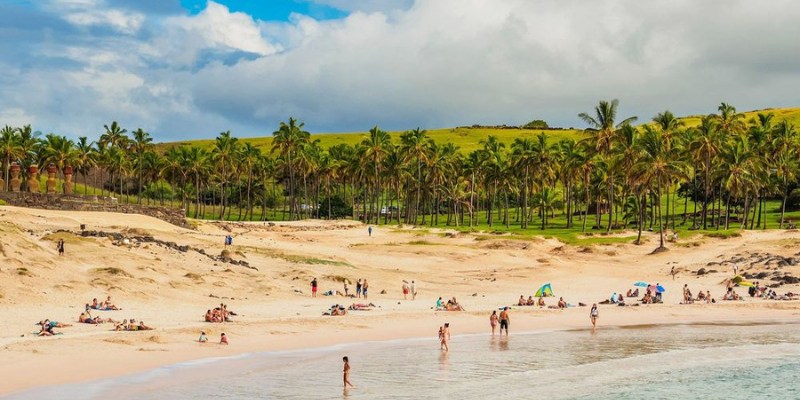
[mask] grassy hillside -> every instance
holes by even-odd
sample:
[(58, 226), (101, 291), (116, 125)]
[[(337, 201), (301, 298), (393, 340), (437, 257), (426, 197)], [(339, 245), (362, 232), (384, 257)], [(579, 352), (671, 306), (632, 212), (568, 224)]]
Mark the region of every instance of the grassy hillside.
[[(482, 147), (479, 142), (490, 135), (497, 136), (502, 143), (510, 144), (515, 138), (534, 137), (542, 132), (547, 133), (553, 143), (565, 138), (580, 139), (584, 137), (584, 133), (580, 130), (568, 129), (552, 129), (548, 130), (536, 129), (531, 130), (525, 129), (473, 128), (452, 128), (429, 130), (428, 135), (438, 143), (452, 143), (460, 147), (462, 151), (469, 152)], [(312, 139), (319, 139), (323, 149), (342, 143), (353, 145), (362, 141), (366, 132), (350, 133), (315, 134)], [(800, 126), (800, 107), (796, 108), (768, 109), (745, 112), (746, 121), (756, 117), (758, 113), (775, 113), (776, 122), (785, 119)], [(194, 140), (159, 144), (159, 149), (165, 150), (171, 147), (185, 145), (209, 148), (213, 145), (214, 140)], [(269, 153), (272, 137), (259, 137), (257, 138), (243, 138), (242, 141), (251, 143)], [(700, 125), (701, 114), (682, 118), (689, 127)], [(398, 144), (401, 132), (391, 132), (392, 140)], [(640, 122), (648, 122), (645, 118), (641, 116)]]
[[(490, 135), (497, 136), (502, 143), (510, 144), (516, 138), (522, 138), (527, 137), (532, 138), (542, 132), (548, 133), (553, 143), (565, 138), (579, 139), (583, 137), (582, 131), (576, 130), (562, 130), (558, 129), (548, 130), (481, 128), (450, 128), (445, 129), (428, 130), (428, 135), (438, 143), (441, 144), (450, 142), (461, 147), (462, 152), (470, 152), (482, 147), (479, 142)], [(366, 132), (358, 132), (354, 133), (316, 134), (311, 137), (320, 140), (321, 147), (326, 148), (342, 143), (354, 145), (362, 141)], [(197, 140), (159, 144), (159, 148), (165, 150), (173, 146), (188, 145), (200, 146), (209, 149), (213, 144), (215, 140)], [(266, 152), (270, 152), (272, 137), (260, 137), (258, 138), (242, 138), (241, 141), (250, 143)], [(394, 143), (399, 143), (402, 132), (390, 132)]]

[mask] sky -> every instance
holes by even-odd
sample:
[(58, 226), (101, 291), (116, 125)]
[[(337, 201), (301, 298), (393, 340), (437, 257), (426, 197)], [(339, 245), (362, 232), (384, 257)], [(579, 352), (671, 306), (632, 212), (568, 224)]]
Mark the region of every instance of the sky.
[(584, 128), (577, 114), (590, 111), (600, 100), (620, 99), (620, 117), (638, 116), (641, 122), (667, 109), (679, 115), (713, 113), (721, 102), (731, 103), (740, 110), (800, 106), (800, 1), (703, 0), (345, 0), (0, 0), (0, 126), (31, 124), (36, 131), (96, 139), (105, 125), (115, 120), (130, 131), (141, 127), (160, 141), (212, 138), (227, 129), (240, 137), (267, 136), (291, 116), (305, 122), (309, 132), (364, 132), (377, 125), (391, 131), (472, 125), (521, 124), (542, 118), (553, 126)]

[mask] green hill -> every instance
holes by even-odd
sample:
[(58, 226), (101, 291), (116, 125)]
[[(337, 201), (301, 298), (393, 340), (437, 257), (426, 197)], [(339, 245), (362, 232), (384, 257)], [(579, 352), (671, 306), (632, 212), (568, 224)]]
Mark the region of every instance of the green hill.
[[(452, 143), (460, 147), (462, 151), (469, 152), (481, 148), (480, 141), (493, 134), (502, 142), (509, 144), (516, 138), (533, 137), (542, 132), (547, 133), (553, 143), (565, 138), (580, 139), (584, 137), (583, 131), (574, 129), (526, 129), (491, 127), (461, 127), (457, 128), (451, 128), (428, 130), (428, 135), (438, 143)], [(314, 134), (312, 139), (319, 139), (322, 147), (327, 148), (342, 143), (353, 145), (361, 142), (366, 132), (357, 132), (355, 133), (342, 133)], [(785, 119), (800, 126), (800, 107), (796, 108), (768, 109), (744, 112), (747, 121), (757, 116), (758, 113), (774, 113), (776, 122)], [(209, 149), (214, 143), (214, 139), (204, 140), (183, 141), (159, 144), (159, 149), (164, 150), (176, 146), (198, 146)], [(256, 138), (242, 138), (241, 141), (250, 143), (269, 153), (272, 137), (258, 137)], [(682, 118), (689, 127), (699, 125), (702, 115), (693, 115)], [(391, 132), (393, 142), (398, 143), (401, 132)], [(639, 122), (647, 122), (642, 117)]]

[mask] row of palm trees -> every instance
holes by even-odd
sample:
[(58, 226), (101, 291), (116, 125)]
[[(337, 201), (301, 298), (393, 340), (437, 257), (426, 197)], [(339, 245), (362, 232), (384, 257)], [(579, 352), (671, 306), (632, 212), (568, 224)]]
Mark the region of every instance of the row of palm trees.
[[(675, 228), (678, 198), (683, 198), (682, 224), (691, 216), (694, 228), (729, 228), (732, 222), (745, 229), (766, 228), (766, 199), (781, 198), (780, 228), (784, 226), (786, 199), (796, 181), (800, 143), (794, 126), (766, 112), (749, 121), (731, 105), (721, 103), (717, 113), (704, 116), (698, 126), (689, 127), (667, 110), (642, 126), (633, 126), (637, 118), (617, 119), (619, 101), (601, 101), (592, 112), (578, 115), (588, 126), (584, 140), (563, 139), (555, 143), (545, 131), (534, 138), (518, 138), (508, 145), (492, 135), (481, 141), (483, 147), (467, 154), (451, 143), (436, 143), (425, 130), (415, 129), (402, 133), (397, 141), (376, 126), (356, 145), (340, 144), (324, 149), (295, 118), (280, 124), (267, 151), (234, 137), (229, 131), (219, 134), (210, 150), (196, 146), (174, 146), (159, 154), (149, 134), (140, 128), (130, 134), (113, 121), (95, 143), (82, 136), (76, 142), (51, 133), (42, 137), (27, 126), (19, 128), (5, 127), (0, 133), (0, 148), (7, 191), (9, 165), (55, 165), (60, 172), (69, 165), (82, 176), (85, 194), (89, 185), (120, 194), (141, 203), (178, 201), (188, 214), (198, 218), (264, 220), (282, 208), (283, 219), (343, 217), (342, 212), (333, 212), (332, 204), (345, 204), (348, 216), (372, 223), (437, 224), (446, 215), (446, 225), (515, 224), (528, 229), (537, 219), (545, 230), (558, 209), (563, 210), (567, 228), (574, 228), (576, 217), (582, 227), (607, 230), (635, 225), (640, 233), (645, 229), (658, 229), (663, 247), (663, 233), (669, 222)], [(688, 210), (689, 199), (694, 204), (691, 214)]]

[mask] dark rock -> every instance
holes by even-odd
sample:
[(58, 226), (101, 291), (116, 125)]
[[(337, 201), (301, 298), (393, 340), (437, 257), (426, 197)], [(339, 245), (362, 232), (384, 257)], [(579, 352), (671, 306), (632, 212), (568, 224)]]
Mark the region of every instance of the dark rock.
[(705, 275), (707, 272), (705, 268), (700, 268), (696, 273), (696, 274), (702, 276), (700, 275)]

